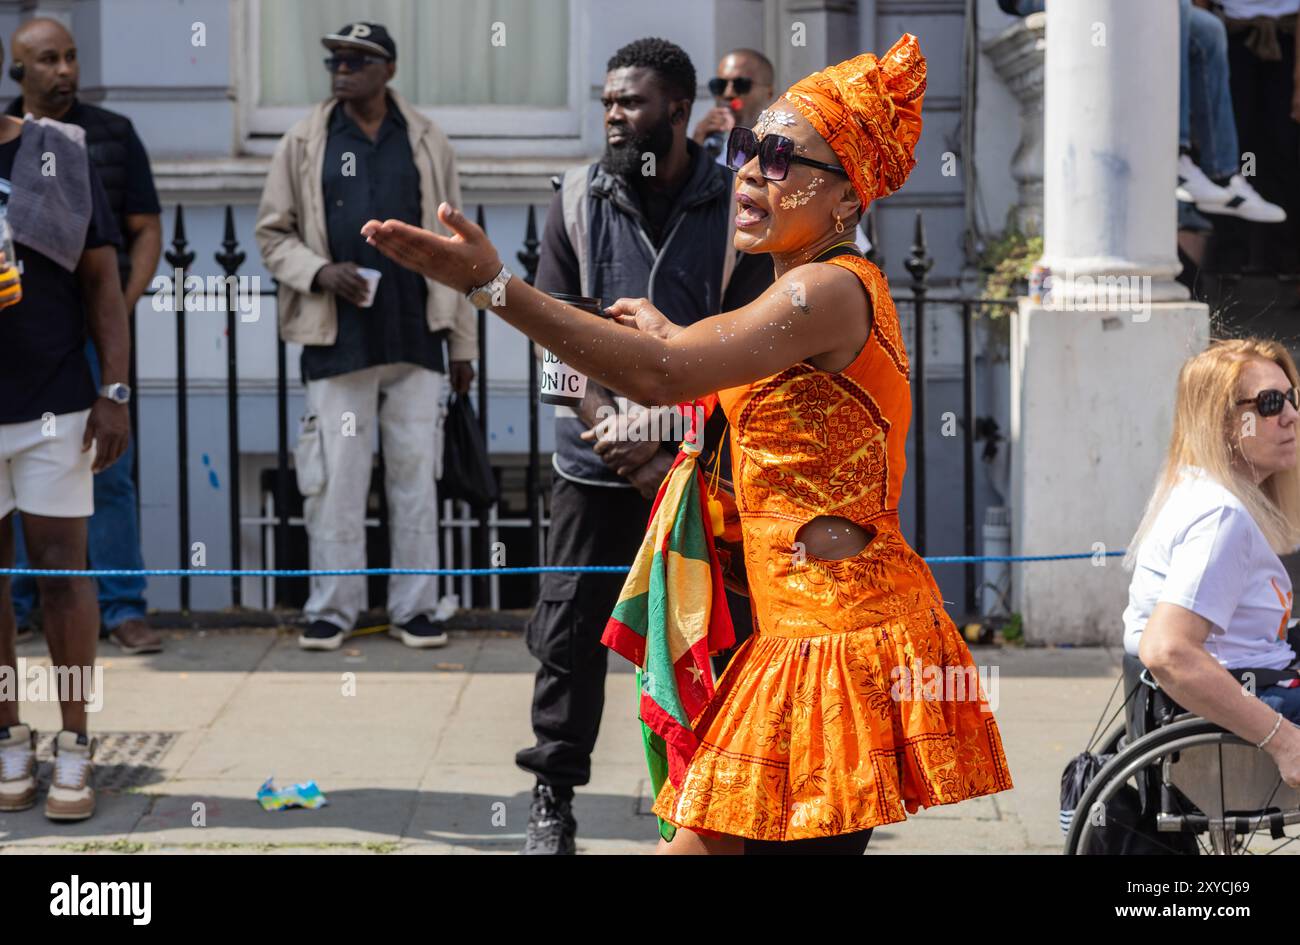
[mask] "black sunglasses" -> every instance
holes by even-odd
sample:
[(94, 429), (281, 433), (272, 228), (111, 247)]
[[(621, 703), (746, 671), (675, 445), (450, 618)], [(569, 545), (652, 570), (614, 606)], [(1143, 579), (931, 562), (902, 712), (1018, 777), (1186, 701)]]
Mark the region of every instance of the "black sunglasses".
[(333, 55), (324, 59), (324, 64), (328, 72), (337, 72), (341, 66), (346, 65), (350, 72), (356, 72), (365, 67), (373, 64), (387, 62), (388, 60), (382, 57), (366, 55)]
[(786, 179), (791, 163), (798, 163), (846, 176), (846, 172), (837, 164), (830, 164), (796, 155), (796, 144), (792, 139), (778, 134), (767, 134), (760, 141), (750, 128), (737, 126), (731, 130), (727, 145), (727, 165), (733, 170), (738, 171), (757, 155), (761, 174), (766, 180), (779, 181)]
[(720, 97), (724, 94), (729, 83), (734, 85), (735, 93), (742, 96), (748, 94), (753, 86), (753, 79), (745, 77), (740, 77), (729, 79), (718, 77), (713, 77), (706, 83), (710, 93), (716, 97)]
[(1293, 408), (1300, 410), (1300, 394), (1294, 386), (1286, 391), (1271, 389), (1262, 391), (1255, 397), (1236, 401), (1237, 405), (1250, 404), (1255, 404), (1259, 415), (1266, 418), (1278, 415), (1283, 411), (1285, 404), (1289, 402)]

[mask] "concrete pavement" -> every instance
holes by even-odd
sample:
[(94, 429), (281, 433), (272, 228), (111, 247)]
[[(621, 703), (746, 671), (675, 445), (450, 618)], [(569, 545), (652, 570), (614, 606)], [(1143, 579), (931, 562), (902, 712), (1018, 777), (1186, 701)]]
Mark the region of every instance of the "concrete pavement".
[[(413, 652), (383, 634), (355, 638), (335, 653), (302, 653), (291, 632), (261, 628), (168, 633), (166, 653), (126, 658), (104, 645), (104, 707), (90, 723), (101, 740), (99, 810), (92, 820), (79, 824), (52, 824), (36, 809), (0, 816), (0, 852), (88, 851), (157, 852), (514, 853), (522, 843), (532, 781), (513, 764), (514, 751), (532, 741), (528, 715), (534, 665), (518, 633), (489, 629), (455, 633), (446, 649)], [(1057, 820), (1060, 773), (1068, 758), (1082, 750), (1118, 674), (1118, 650), (978, 648), (976, 662), (998, 669), (997, 715), (1016, 788), (1010, 792), (924, 812), (904, 823), (877, 830), (870, 853), (1056, 853), (1062, 846)], [(636, 724), (633, 676), (627, 663), (611, 654), (606, 707), (590, 785), (578, 792), (579, 853), (643, 853), (653, 851), (656, 835)], [(323, 809), (264, 812), (254, 799), (260, 783), (273, 774), (279, 786), (314, 778), (330, 800)], [(43, 759), (58, 725), (57, 705), (35, 702), (23, 706), (23, 719), (40, 731)], [(29, 665), (47, 656), (40, 636), (19, 646)]]

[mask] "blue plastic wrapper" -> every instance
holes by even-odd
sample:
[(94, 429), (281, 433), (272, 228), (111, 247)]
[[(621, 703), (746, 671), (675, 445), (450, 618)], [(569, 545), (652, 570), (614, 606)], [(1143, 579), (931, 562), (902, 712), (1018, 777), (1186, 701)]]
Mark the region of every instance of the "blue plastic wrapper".
[(271, 811), (295, 808), (315, 809), (327, 805), (327, 799), (314, 781), (297, 784), (281, 789), (275, 789), (273, 776), (266, 780), (257, 792), (257, 799), (264, 810)]

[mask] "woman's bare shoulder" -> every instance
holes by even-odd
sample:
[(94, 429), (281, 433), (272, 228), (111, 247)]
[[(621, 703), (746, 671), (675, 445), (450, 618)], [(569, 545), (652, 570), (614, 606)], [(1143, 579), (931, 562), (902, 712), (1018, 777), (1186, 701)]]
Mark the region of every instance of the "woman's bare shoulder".
[(788, 294), (796, 288), (802, 288), (806, 296), (814, 305), (832, 305), (842, 311), (844, 306), (859, 304), (870, 310), (870, 299), (861, 279), (856, 272), (845, 266), (822, 263), (809, 263), (790, 269), (774, 284), (774, 288), (783, 288)]
[(809, 316), (807, 322), (808, 330), (816, 337), (818, 352), (805, 360), (821, 369), (835, 371), (852, 362), (861, 351), (871, 330), (872, 312), (870, 297), (858, 275), (845, 266), (811, 263), (790, 269), (773, 285), (776, 292), (799, 313)]

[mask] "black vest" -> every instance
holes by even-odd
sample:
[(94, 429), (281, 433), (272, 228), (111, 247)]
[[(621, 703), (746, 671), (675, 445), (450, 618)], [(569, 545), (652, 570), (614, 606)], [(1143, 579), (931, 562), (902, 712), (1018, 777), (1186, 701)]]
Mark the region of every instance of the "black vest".
[[(715, 163), (694, 141), (687, 144), (692, 160), (689, 178), (665, 224), (661, 245), (653, 246), (636, 195), (625, 180), (607, 171), (597, 162), (587, 167), (587, 224), (588, 293), (608, 305), (619, 297), (647, 297), (669, 320), (684, 326), (719, 312), (728, 227), (727, 213), (732, 212), (730, 171)], [(588, 427), (577, 417), (556, 417), (556, 465), (570, 478), (631, 488), (631, 484), (611, 470), (580, 435)], [(667, 442), (670, 447), (678, 445), (675, 439)]]

